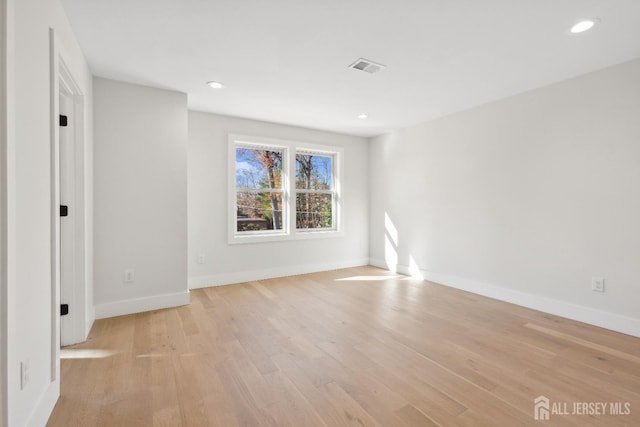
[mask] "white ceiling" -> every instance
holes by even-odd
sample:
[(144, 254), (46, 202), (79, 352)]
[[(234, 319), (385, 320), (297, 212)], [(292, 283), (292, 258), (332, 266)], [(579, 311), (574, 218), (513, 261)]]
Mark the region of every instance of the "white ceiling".
[[(181, 0), (63, 0), (69, 19), (94, 75), (188, 93), (190, 109), (366, 136), (370, 136), (414, 124), (625, 61), (640, 57), (640, 0)], [(384, 64), (388, 67), (374, 75), (347, 68), (359, 56)], [(581, 19), (599, 17), (602, 22), (592, 30), (579, 35), (570, 34), (569, 28)], [(208, 80), (222, 81), (228, 87), (216, 91), (204, 85)], [(371, 117), (365, 120), (356, 118), (363, 111)]]

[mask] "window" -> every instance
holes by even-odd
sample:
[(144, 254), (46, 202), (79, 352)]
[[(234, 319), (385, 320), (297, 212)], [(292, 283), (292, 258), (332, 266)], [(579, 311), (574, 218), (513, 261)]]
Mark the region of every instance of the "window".
[(333, 156), (311, 152), (297, 151), (296, 156), (296, 226), (297, 230), (312, 229), (332, 229), (334, 222), (335, 200), (336, 196), (333, 184)]
[(235, 149), (236, 224), (236, 232), (265, 231), (271, 230), (276, 231), (283, 229), (283, 188), (282, 175), (283, 158), (286, 152), (284, 149), (237, 145)]
[(340, 161), (343, 150), (339, 147), (331, 147), (262, 138), (229, 135), (230, 190), (229, 205), (229, 243), (243, 243), (334, 236), (341, 235), (340, 222)]

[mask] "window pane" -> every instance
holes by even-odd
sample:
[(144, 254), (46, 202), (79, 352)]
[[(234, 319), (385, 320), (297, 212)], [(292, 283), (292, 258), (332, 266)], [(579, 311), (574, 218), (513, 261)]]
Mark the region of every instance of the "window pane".
[(333, 204), (332, 202), (333, 194), (328, 194), (301, 193), (296, 195), (296, 228), (301, 229), (328, 228), (333, 227), (332, 221), (333, 217), (332, 212)]
[(236, 194), (237, 208), (237, 232), (249, 231), (272, 230), (282, 230), (283, 226), (282, 221), (282, 196), (280, 193), (266, 192), (239, 192)]
[(283, 151), (266, 150), (240, 147), (236, 147), (235, 178), (236, 184), (236, 188), (250, 188), (254, 189), (269, 188), (282, 188), (282, 163)]
[(296, 189), (332, 190), (332, 177), (333, 157), (313, 154), (296, 154)]

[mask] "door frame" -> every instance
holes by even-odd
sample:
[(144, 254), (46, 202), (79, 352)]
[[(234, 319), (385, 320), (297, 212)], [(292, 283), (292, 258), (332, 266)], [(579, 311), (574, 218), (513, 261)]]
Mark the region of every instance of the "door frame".
[(59, 79), (58, 98), (63, 94), (69, 98), (71, 102), (69, 115), (71, 119), (67, 128), (73, 135), (72, 163), (65, 166), (73, 169), (72, 173), (74, 178), (72, 188), (66, 189), (70, 196), (69, 218), (72, 222), (73, 250), (70, 254), (61, 254), (61, 262), (67, 262), (71, 264), (72, 276), (67, 284), (60, 283), (60, 286), (68, 286), (68, 290), (71, 295), (69, 316), (71, 321), (65, 323), (65, 330), (61, 330), (61, 345), (69, 345), (85, 341), (88, 331), (86, 331), (87, 305), (86, 246), (85, 234), (86, 224), (85, 183), (84, 179), (85, 173), (84, 126), (84, 97), (63, 59), (59, 57)]
[(85, 125), (84, 108), (85, 98), (61, 53), (55, 31), (50, 27), (50, 97), (51, 181), (51, 325), (51, 381), (56, 381), (59, 377), (60, 346), (61, 342), (60, 319), (60, 207), (60, 174), (59, 101), (62, 90), (72, 99), (72, 115), (74, 119), (70, 124), (69, 129), (74, 135), (73, 164), (75, 180), (72, 190), (74, 202), (72, 209), (74, 217), (74, 249), (72, 255), (73, 271), (71, 282), (73, 298), (69, 302), (70, 308), (75, 314), (68, 332), (65, 328), (64, 345), (85, 341), (88, 332), (87, 327), (88, 287), (89, 281), (87, 275), (87, 255), (86, 234), (87, 214), (85, 188), (86, 167), (85, 154)]

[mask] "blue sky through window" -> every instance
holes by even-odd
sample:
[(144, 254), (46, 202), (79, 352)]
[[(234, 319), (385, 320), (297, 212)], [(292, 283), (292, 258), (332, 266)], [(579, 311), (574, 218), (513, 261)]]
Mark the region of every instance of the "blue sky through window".
[[(332, 181), (333, 177), (332, 170), (333, 157), (329, 156), (302, 154), (296, 154), (296, 188), (301, 189), (322, 189), (324, 190), (332, 188)], [(311, 184), (309, 188), (306, 188), (305, 178), (303, 169), (305, 165), (310, 168), (311, 177)]]
[[(260, 153), (272, 153), (272, 151), (240, 147), (236, 147), (236, 162), (235, 175), (236, 187), (241, 188), (269, 188), (268, 169), (260, 158)], [(281, 173), (281, 160), (276, 162), (276, 167), (278, 179)]]

